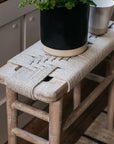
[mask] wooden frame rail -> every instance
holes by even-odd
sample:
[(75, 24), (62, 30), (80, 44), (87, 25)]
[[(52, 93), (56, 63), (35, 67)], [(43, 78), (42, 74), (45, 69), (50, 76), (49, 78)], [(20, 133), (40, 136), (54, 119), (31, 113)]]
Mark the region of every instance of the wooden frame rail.
[(49, 144), (49, 141), (37, 136), (26, 131), (18, 128), (14, 128), (13, 130), (12, 128), (12, 133), (21, 138), (28, 141), (33, 143), (35, 144), (39, 143), (37, 144)]
[(48, 122), (49, 122), (49, 114), (47, 112), (40, 110), (37, 109), (33, 107), (23, 103), (16, 101), (12, 104), (12, 108), (15, 109), (16, 109), (29, 114), (36, 117)]
[(104, 77), (93, 73), (89, 73), (86, 77), (88, 79), (94, 81), (98, 83), (100, 83), (106, 78)]
[(73, 111), (66, 121), (64, 125), (63, 130), (64, 131), (70, 127), (79, 117), (95, 100), (106, 88), (107, 87), (108, 87), (110, 83), (111, 83), (114, 78), (114, 74), (113, 74), (109, 76), (108, 76), (97, 86), (85, 100), (81, 103), (77, 109)]

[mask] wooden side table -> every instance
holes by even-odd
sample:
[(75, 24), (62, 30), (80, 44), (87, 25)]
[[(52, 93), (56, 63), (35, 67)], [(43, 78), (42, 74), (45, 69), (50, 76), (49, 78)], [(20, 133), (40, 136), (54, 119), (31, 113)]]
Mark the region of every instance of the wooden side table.
[[(94, 36), (90, 34), (89, 37), (89, 41), (88, 50), (84, 53), (78, 56), (74, 57), (65, 58), (61, 58), (50, 56), (46, 54), (41, 50), (40, 45), (40, 41), (15, 57), (9, 60), (7, 64), (0, 68), (0, 83), (6, 85), (7, 105), (8, 134), (8, 144), (16, 144), (16, 136), (20, 137), (30, 142), (37, 144), (60, 144), (61, 134), (62, 130), (65, 131), (89, 106), (105, 89), (110, 84), (112, 83), (110, 93), (109, 105), (108, 122), (108, 128), (111, 129), (113, 128), (114, 118), (114, 101), (113, 103), (114, 95), (114, 51), (113, 53), (114, 47), (114, 26), (112, 25), (109, 30), (108, 33), (103, 36), (99, 37)], [(40, 137), (34, 135), (24, 130), (17, 127), (17, 110), (30, 114), (45, 121), (49, 122), (49, 140), (44, 139)], [(74, 110), (68, 118), (64, 124), (62, 124), (62, 111), (63, 99), (63, 95), (72, 89), (74, 89)], [(99, 83), (98, 87), (96, 87), (90, 95), (80, 104), (80, 81), (85, 77)], [(26, 104), (22, 103), (18, 101), (18, 94), (25, 96), (34, 100), (39, 100), (49, 104), (49, 113), (32, 107)], [(111, 53), (112, 55), (110, 62), (110, 68), (108, 76), (104, 77), (90, 73), (93, 69)]]

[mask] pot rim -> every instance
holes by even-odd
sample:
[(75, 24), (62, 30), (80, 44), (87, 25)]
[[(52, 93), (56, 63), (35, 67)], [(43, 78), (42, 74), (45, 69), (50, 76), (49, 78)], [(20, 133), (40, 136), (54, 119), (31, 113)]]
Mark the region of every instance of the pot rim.
[(114, 1), (112, 0), (112, 5), (108, 6), (98, 6), (90, 5), (90, 7), (101, 9), (107, 8), (111, 8), (114, 7)]

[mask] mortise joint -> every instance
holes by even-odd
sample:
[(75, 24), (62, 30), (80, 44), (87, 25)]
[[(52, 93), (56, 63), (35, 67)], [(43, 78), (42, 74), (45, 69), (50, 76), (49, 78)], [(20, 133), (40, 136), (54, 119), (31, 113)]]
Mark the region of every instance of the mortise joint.
[(15, 71), (17, 71), (23, 66), (19, 66), (15, 68)]
[(53, 77), (47, 76), (43, 81), (47, 82), (51, 80)]

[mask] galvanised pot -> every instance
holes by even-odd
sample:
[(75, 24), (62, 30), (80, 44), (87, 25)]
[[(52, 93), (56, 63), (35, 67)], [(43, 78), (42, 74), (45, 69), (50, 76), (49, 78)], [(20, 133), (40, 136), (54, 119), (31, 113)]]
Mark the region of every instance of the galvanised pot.
[(89, 23), (89, 32), (96, 35), (102, 35), (106, 33), (108, 28), (108, 25), (112, 15), (114, 8), (114, 1), (112, 0), (95, 0), (93, 1), (97, 4), (96, 8), (95, 6), (90, 6), (90, 10)]

